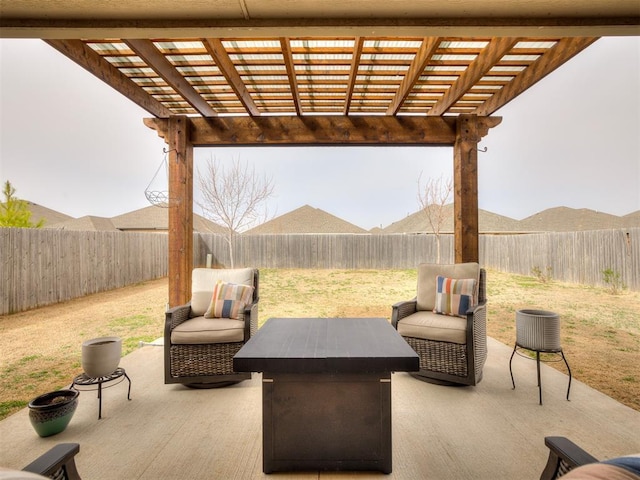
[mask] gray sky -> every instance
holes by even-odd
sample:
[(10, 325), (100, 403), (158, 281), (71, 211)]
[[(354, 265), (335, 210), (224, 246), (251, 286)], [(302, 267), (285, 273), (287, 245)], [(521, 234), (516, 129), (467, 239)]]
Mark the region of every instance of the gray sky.
[[(603, 38), (495, 114), (503, 117), (502, 124), (491, 130), (480, 146), (489, 149), (479, 155), (479, 208), (520, 219), (551, 207), (589, 208), (621, 216), (640, 209), (640, 38)], [(40, 40), (0, 40), (0, 181), (11, 181), (17, 196), (75, 217), (91, 215), (110, 217), (148, 206), (143, 193), (163, 159), (164, 142), (141, 121), (150, 115)], [(417, 210), (418, 178), (452, 176), (452, 148), (377, 147), (269, 148), (196, 149), (195, 170), (211, 158), (239, 158), (272, 175), (276, 189), (269, 210), (279, 215), (309, 203), (366, 229), (394, 222)], [(167, 178), (161, 173), (152, 186), (159, 189)]]

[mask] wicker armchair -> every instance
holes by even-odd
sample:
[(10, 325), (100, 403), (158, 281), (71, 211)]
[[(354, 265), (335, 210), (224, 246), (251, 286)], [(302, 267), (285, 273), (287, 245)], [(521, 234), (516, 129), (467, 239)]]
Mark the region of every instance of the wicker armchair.
[(24, 468), (23, 471), (40, 475), (41, 477), (34, 476), (34, 478), (50, 478), (58, 480), (81, 480), (75, 464), (75, 456), (79, 451), (79, 444), (75, 443), (62, 443), (53, 447)]
[[(259, 273), (257, 269), (246, 268), (240, 269), (217, 269), (195, 268), (192, 273), (192, 297), (190, 303), (166, 311), (164, 340), (165, 366), (165, 384), (181, 383), (191, 387), (206, 388), (224, 386), (251, 378), (251, 372), (234, 372), (232, 358), (257, 330), (259, 290)], [(224, 318), (203, 318), (210, 304), (214, 288), (218, 280), (229, 283), (253, 286), (252, 298), (236, 319)]]
[(599, 461), (570, 440), (564, 437), (545, 437), (545, 444), (549, 449), (549, 455), (547, 463), (541, 475), (540, 480), (555, 480), (566, 475), (566, 479), (582, 480), (613, 479), (640, 480), (640, 452), (625, 456)]
[[(486, 296), (485, 292), (486, 272), (476, 263), (465, 263), (456, 265), (419, 264), (418, 269), (417, 296), (413, 300), (396, 303), (392, 308), (392, 324), (420, 357), (420, 371), (410, 373), (417, 378), (432, 383), (447, 385), (475, 385), (480, 382), (487, 355), (486, 328)], [(476, 279), (474, 295), (477, 299), (476, 306), (459, 316), (452, 316), (433, 313), (436, 306), (436, 276), (454, 279)]]

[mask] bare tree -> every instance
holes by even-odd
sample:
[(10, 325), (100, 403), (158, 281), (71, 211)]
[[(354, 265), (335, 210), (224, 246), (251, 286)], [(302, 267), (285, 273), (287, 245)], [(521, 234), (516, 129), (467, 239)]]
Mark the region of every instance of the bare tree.
[(425, 213), (430, 227), (436, 238), (437, 256), (436, 263), (440, 263), (440, 234), (445, 221), (450, 214), (445, 207), (450, 197), (453, 190), (453, 182), (451, 177), (445, 179), (443, 175), (436, 179), (430, 177), (423, 186), (421, 181), (422, 173), (418, 181), (418, 200), (421, 210)]
[(226, 227), (227, 233), (226, 237), (229, 247), (231, 269), (234, 267), (233, 239), (236, 234), (246, 230), (267, 219), (267, 209), (266, 202), (273, 193), (274, 187), (272, 178), (258, 175), (254, 168), (249, 168), (246, 162), (240, 162), (239, 158), (228, 163), (212, 158), (207, 161), (204, 174), (198, 168), (200, 190), (202, 194), (202, 201), (198, 203), (203, 210), (203, 215), (213, 221)]

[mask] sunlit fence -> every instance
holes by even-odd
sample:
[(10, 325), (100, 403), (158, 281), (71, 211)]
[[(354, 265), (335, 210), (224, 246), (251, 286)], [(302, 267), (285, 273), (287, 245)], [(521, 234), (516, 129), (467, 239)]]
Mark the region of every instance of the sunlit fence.
[[(42, 229), (20, 229), (2, 228), (0, 232), (0, 277), (2, 287), (0, 295), (0, 314), (11, 313), (120, 287), (168, 275), (168, 238), (165, 234), (121, 232), (84, 232)], [(605, 286), (603, 271), (608, 270), (619, 276), (620, 282), (632, 290), (640, 290), (640, 228), (629, 229), (513, 235), (480, 235), (480, 263), (485, 267), (507, 272), (531, 275), (535, 269), (557, 280), (590, 285)], [(268, 268), (405, 269), (415, 267), (418, 263), (436, 261), (438, 248), (434, 235), (338, 235), (301, 234), (297, 235), (239, 235), (233, 241), (235, 265)], [(197, 232), (194, 236), (194, 266), (226, 267), (230, 266), (229, 248), (225, 237)], [(443, 234), (440, 239), (440, 261), (447, 264), (454, 261), (453, 236)]]

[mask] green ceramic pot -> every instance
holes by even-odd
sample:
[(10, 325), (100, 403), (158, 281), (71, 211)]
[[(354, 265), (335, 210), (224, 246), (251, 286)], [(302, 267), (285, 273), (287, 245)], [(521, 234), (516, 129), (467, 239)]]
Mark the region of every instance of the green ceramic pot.
[(37, 434), (41, 437), (45, 437), (57, 434), (66, 429), (77, 407), (79, 391), (67, 389), (46, 393), (37, 397), (30, 401), (28, 405), (30, 421)]

